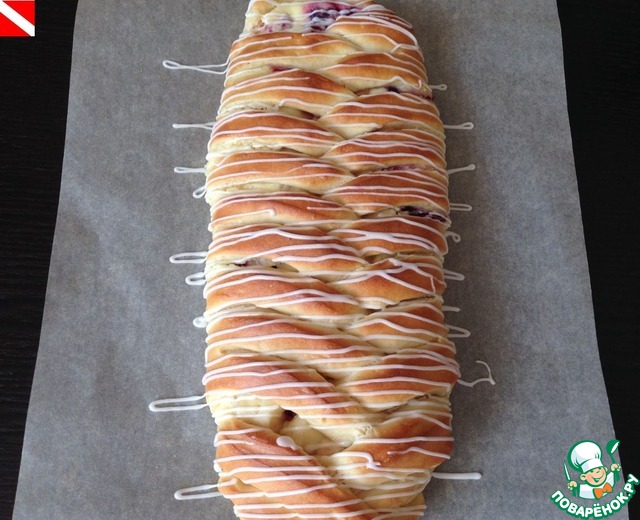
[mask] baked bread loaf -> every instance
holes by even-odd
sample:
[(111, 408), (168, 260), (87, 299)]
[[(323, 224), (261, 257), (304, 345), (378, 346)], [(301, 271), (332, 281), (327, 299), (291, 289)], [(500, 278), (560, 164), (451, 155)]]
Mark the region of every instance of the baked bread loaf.
[(219, 114), (208, 145), (206, 198), (211, 206), (212, 240), (205, 263), (207, 336), (205, 388), (209, 406), (217, 424), (215, 468), (219, 473), (218, 490), (233, 502), (239, 519), (287, 519), (416, 520), (425, 510), (423, 491), (435, 468), (448, 457), (452, 448), (450, 393), (460, 374), (442, 311), (445, 284), (442, 262), (447, 249), (446, 232), (450, 222), (443, 125), (429, 88), (421, 51), (409, 24), (389, 10), (370, 1), (251, 0), (244, 31), (232, 47)]

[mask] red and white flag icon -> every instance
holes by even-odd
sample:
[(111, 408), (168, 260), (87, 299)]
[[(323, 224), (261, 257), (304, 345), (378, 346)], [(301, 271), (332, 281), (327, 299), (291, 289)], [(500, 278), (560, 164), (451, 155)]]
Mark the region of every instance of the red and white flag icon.
[(0, 37), (4, 37), (9, 36), (14, 37), (35, 36), (35, 0), (0, 0)]

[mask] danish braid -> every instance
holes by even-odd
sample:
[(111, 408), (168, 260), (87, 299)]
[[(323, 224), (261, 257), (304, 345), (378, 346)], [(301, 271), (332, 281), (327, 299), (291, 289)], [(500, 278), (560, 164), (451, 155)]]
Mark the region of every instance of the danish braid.
[(442, 311), (445, 284), (442, 262), (447, 251), (446, 232), (450, 222), (443, 125), (429, 88), (422, 54), (409, 23), (372, 1), (251, 0), (243, 33), (232, 47), (219, 114), (208, 145), (206, 198), (210, 205), (212, 241), (205, 262), (207, 338), (205, 388), (209, 406), (217, 424), (215, 468), (219, 473), (219, 491), (233, 502), (238, 519), (288, 519), (417, 520), (424, 512), (423, 490), (436, 467), (449, 457), (452, 446), (449, 395), (460, 374)]

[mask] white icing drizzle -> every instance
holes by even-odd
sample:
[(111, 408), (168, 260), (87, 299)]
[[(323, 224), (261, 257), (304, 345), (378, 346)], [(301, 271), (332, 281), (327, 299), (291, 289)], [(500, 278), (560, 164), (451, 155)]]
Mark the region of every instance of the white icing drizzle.
[[(304, 110), (316, 114), (321, 114), (331, 109), (335, 101), (334, 96), (343, 101), (351, 99), (354, 94), (339, 93), (335, 93), (329, 90), (312, 87), (306, 87), (298, 84), (294, 85), (287, 85), (287, 83), (299, 83), (311, 80), (310, 75), (305, 78), (295, 77), (291, 78), (283, 77), (290, 71), (286, 70), (271, 75), (252, 78), (236, 85), (227, 88), (223, 94), (220, 110), (228, 104), (232, 104), (237, 98), (243, 99), (249, 95), (254, 96), (274, 91), (279, 93), (284, 92), (291, 92), (291, 97), (283, 97), (278, 103), (278, 107), (287, 106), (291, 104), (297, 105), (303, 102), (304, 106)], [(321, 94), (325, 93), (332, 97), (325, 103), (310, 103), (306, 100), (298, 97), (294, 94), (304, 92)], [(251, 88), (250, 94), (247, 94), (246, 88)]]
[[(209, 371), (203, 378), (203, 384), (206, 384), (214, 380), (229, 378), (243, 377), (260, 378), (267, 378), (281, 374), (307, 373), (310, 369), (306, 368), (295, 368), (289, 367), (289, 368), (278, 370), (273, 370), (265, 373), (256, 371), (234, 371), (229, 374), (223, 373), (225, 372), (215, 374), (216, 371)], [(239, 367), (232, 367), (232, 370), (236, 370)], [(251, 388), (242, 390), (251, 390)]]
[(207, 252), (205, 251), (203, 252), (186, 252), (177, 254), (170, 257), (169, 261), (173, 264), (202, 264), (206, 261)]
[(454, 243), (458, 243), (462, 240), (461, 236), (457, 233), (449, 231), (448, 230), (445, 234), (446, 237), (452, 239)]
[(444, 382), (425, 380), (418, 378), (412, 377), (394, 376), (396, 377), (373, 378), (356, 381), (352, 381), (343, 383), (338, 386), (343, 388), (347, 387), (365, 385), (380, 383), (384, 384), (392, 382), (405, 383), (403, 382), (414, 383), (418, 385), (439, 386), (447, 389), (447, 390), (451, 388), (451, 384)]
[[(379, 185), (348, 185), (339, 187), (331, 190), (330, 194), (344, 194), (357, 193), (363, 191), (369, 192), (370, 191), (374, 193), (378, 191), (389, 191), (391, 194), (401, 192), (412, 192), (417, 191), (426, 195), (433, 196), (444, 196), (441, 192), (431, 190), (438, 187), (441, 191), (447, 189), (443, 184), (436, 182), (430, 177), (427, 181), (419, 172), (401, 171), (405, 174), (413, 175), (418, 178), (411, 179), (411, 183), (424, 186), (423, 190), (413, 186), (400, 188), (395, 186)], [(376, 172), (375, 175), (378, 180), (383, 179), (387, 179), (394, 180), (398, 177), (397, 172)], [(370, 177), (370, 175), (362, 174), (359, 179)], [(377, 162), (374, 166), (378, 166)]]
[(482, 474), (477, 472), (463, 473), (451, 473), (437, 472), (433, 472), (432, 477), (437, 479), (458, 480), (479, 480), (482, 478)]
[[(356, 101), (342, 103), (341, 107), (356, 107), (364, 110), (358, 114), (347, 114), (353, 118), (361, 117), (360, 118), (370, 120), (376, 118), (389, 119), (395, 121), (402, 122), (411, 120), (411, 114), (416, 114), (424, 116), (428, 115), (434, 118), (434, 122), (438, 120), (437, 113), (425, 109), (431, 105), (425, 104), (424, 106), (416, 107), (404, 106), (400, 107), (388, 104), (380, 103), (364, 103)], [(334, 118), (341, 118), (345, 117), (345, 113), (341, 111), (327, 114), (321, 118), (323, 122), (329, 121), (328, 126), (334, 126), (329, 122)], [(360, 122), (349, 123), (340, 122), (333, 124), (338, 128), (347, 128), (351, 126), (359, 126), (365, 123)], [(388, 113), (378, 113), (373, 110), (383, 108), (389, 108)], [(397, 112), (402, 111), (403, 115), (394, 115), (393, 110)], [(461, 129), (470, 129), (460, 125)], [(376, 122), (370, 123), (376, 125)], [(396, 93), (389, 93), (394, 95)]]
[(419, 436), (415, 437), (409, 437), (400, 439), (396, 438), (380, 438), (362, 439), (358, 439), (357, 444), (394, 444), (414, 442), (432, 442), (453, 441), (453, 437), (434, 437)]
[(276, 443), (278, 446), (290, 449), (295, 451), (299, 449), (298, 445), (290, 437), (286, 436), (281, 436), (277, 438)]
[(448, 325), (449, 331), (447, 337), (452, 338), (466, 338), (470, 337), (471, 333), (469, 330), (459, 327), (451, 325)]
[(202, 186), (198, 188), (192, 193), (192, 195), (195, 199), (199, 199), (203, 198), (206, 194), (206, 186)]
[(381, 509), (380, 512), (386, 513), (375, 517), (373, 520), (387, 520), (391, 518), (402, 517), (412, 514), (418, 516), (422, 516), (427, 507), (423, 505), (418, 506), (408, 506), (394, 509), (390, 511), (385, 509)]
[(207, 324), (206, 318), (203, 316), (199, 316), (195, 318), (194, 318), (192, 322), (194, 327), (199, 328), (206, 328)]
[[(393, 413), (393, 417), (388, 422), (400, 421), (407, 417), (418, 417), (422, 419), (437, 425), (442, 428), (450, 431), (451, 427), (447, 424), (433, 417), (425, 414), (419, 410), (407, 410), (405, 411), (397, 411)], [(451, 413), (441, 413), (446, 419), (451, 419)], [(427, 411), (432, 414), (436, 414), (436, 412), (432, 410)]]
[(401, 455), (414, 452), (419, 453), (424, 455), (437, 457), (445, 459), (450, 459), (449, 455), (427, 450), (415, 446), (399, 451), (389, 451), (388, 454), (391, 455)]
[(254, 442), (239, 440), (217, 440), (213, 443), (215, 447), (226, 445), (245, 445), (252, 446), (256, 444)]
[[(319, 69), (324, 74), (331, 77), (336, 70), (340, 70), (339, 78), (347, 84), (353, 81), (361, 81), (370, 82), (374, 85), (388, 85), (397, 82), (402, 82), (406, 84), (413, 85), (419, 89), (425, 86), (423, 80), (424, 74), (417, 70), (415, 71), (409, 70), (406, 62), (391, 55), (386, 57), (394, 62), (398, 63), (398, 65), (391, 65), (387, 63), (377, 63), (373, 61), (366, 63), (359, 62), (354, 64), (340, 63)], [(353, 68), (357, 70), (367, 65), (377, 72), (375, 76), (370, 74), (347, 76), (341, 73), (346, 69)], [(399, 71), (401, 75), (395, 75), (390, 78), (385, 76), (384, 70), (393, 71)], [(378, 74), (383, 77), (378, 78)]]
[(174, 498), (181, 501), (199, 499), (206, 499), (219, 497), (224, 495), (218, 491), (212, 492), (211, 490), (219, 488), (219, 484), (205, 484), (181, 489), (176, 491), (174, 494)]
[[(463, 274), (452, 271), (447, 269), (443, 269), (444, 278), (448, 280), (460, 281), (464, 281), (465, 280), (465, 276)], [(442, 307), (442, 311), (444, 312), (444, 307)]]
[(213, 128), (216, 122), (209, 122), (207, 123), (175, 123), (171, 126), (175, 129), (204, 129), (210, 132)]
[[(356, 248), (337, 243), (336, 239), (332, 236), (328, 235), (319, 236), (315, 235), (306, 235), (300, 232), (296, 233), (296, 229), (268, 228), (256, 231), (253, 225), (233, 229), (234, 233), (220, 235), (210, 244), (209, 253), (211, 256), (222, 248), (233, 246), (247, 242), (252, 242), (259, 238), (264, 238), (264, 242), (269, 243), (269, 235), (275, 235), (281, 238), (307, 242), (301, 245), (288, 246), (270, 249), (259, 252), (260, 256), (265, 256), (272, 255), (286, 251), (302, 249), (319, 249), (330, 247), (352, 254), (346, 258), (356, 260), (366, 266), (367, 262), (359, 258), (359, 253)], [(305, 260), (314, 260), (313, 256), (310, 258), (304, 257)], [(303, 231), (306, 229), (298, 227), (297, 230)], [(327, 245), (323, 244), (322, 242), (331, 242)], [(308, 229), (315, 230), (315, 228), (305, 228)], [(242, 263), (244, 259), (238, 261)], [(281, 258), (280, 261), (286, 261)]]
[[(253, 392), (259, 392), (271, 390), (276, 390), (288, 388), (316, 388), (320, 387), (332, 389), (334, 385), (328, 382), (325, 383), (313, 381), (314, 382), (291, 382), (279, 383), (264, 385), (259, 385), (236, 391), (237, 395), (249, 394)], [(215, 390), (214, 392), (210, 392), (210, 394), (216, 394)]]
[(216, 458), (216, 462), (219, 463), (243, 460), (264, 460), (287, 461), (307, 461), (311, 462), (315, 459), (308, 455), (288, 455), (278, 454), (274, 455), (264, 454), (250, 454), (246, 455), (241, 455)]
[(429, 88), (432, 90), (441, 91), (446, 91), (448, 90), (448, 86), (445, 84), (434, 84), (436, 85), (429, 84)]
[(233, 430), (225, 430), (217, 433), (216, 438), (222, 435), (226, 436), (243, 435), (249, 433), (256, 433), (264, 430), (261, 428), (255, 427), (253, 428), (248, 428)]
[[(301, 288), (270, 295), (255, 296), (235, 299), (233, 302), (213, 304), (210, 307), (212, 311), (223, 309), (230, 305), (234, 305), (250, 303), (269, 308), (280, 308), (295, 304), (298, 305), (307, 303), (322, 302), (331, 302), (347, 304), (359, 307), (356, 301), (349, 296), (341, 294), (332, 294), (321, 290), (315, 289)], [(269, 281), (275, 281), (277, 280), (286, 281), (286, 278), (263, 275), (255, 275), (243, 279), (227, 282), (224, 284), (216, 285), (215, 290), (219, 289), (260, 280)], [(208, 297), (214, 289), (209, 283), (205, 287), (205, 297)]]
[[(388, 13), (383, 14), (384, 18), (381, 16), (375, 16), (375, 12), (373, 16), (363, 16), (357, 14), (341, 20), (341, 23), (346, 25), (373, 24), (378, 24), (399, 32), (409, 39), (412, 44), (409, 48), (417, 50), (421, 54), (419, 46), (415, 36), (408, 28), (412, 27), (404, 20), (401, 21), (406, 23), (405, 27), (400, 26), (401, 18), (392, 15), (393, 21), (385, 17)], [(369, 11), (369, 13), (375, 9), (367, 8), (363, 11)], [(380, 32), (383, 34), (386, 32), (384, 29)], [(377, 36), (379, 33), (372, 33)]]
[[(220, 341), (209, 341), (204, 355), (208, 355), (212, 349), (218, 349), (223, 346), (238, 344), (244, 344), (257, 340), (266, 341), (276, 339), (294, 339), (324, 341), (335, 339), (342, 339), (341, 335), (330, 335), (326, 336), (298, 333), (279, 333), (266, 336), (262, 335), (258, 337), (231, 338)], [(323, 354), (333, 353), (336, 354), (344, 354), (350, 352), (377, 351), (375, 348), (368, 345), (361, 345), (356, 342), (352, 346), (342, 349), (321, 350)], [(282, 351), (270, 350), (270, 354), (274, 356), (288, 354), (288, 355), (303, 354), (318, 354), (318, 350), (308, 349), (283, 350)], [(323, 358), (318, 360), (309, 360), (306, 364), (311, 365), (325, 363), (329, 364), (333, 360)], [(346, 361), (349, 359), (337, 358), (334, 362), (338, 363)], [(207, 363), (206, 367), (210, 367), (217, 362), (215, 361)]]
[(471, 382), (467, 382), (462, 380), (458, 380), (458, 384), (468, 387), (473, 387), (477, 384), (483, 382), (487, 382), (494, 386), (496, 385), (496, 383), (492, 376), (491, 370), (489, 365), (485, 362), (480, 360), (476, 360), (476, 363), (483, 365), (487, 370), (488, 374), (486, 377), (477, 379)]
[[(392, 482), (387, 482), (375, 485), (370, 485), (354, 483), (350, 486), (354, 489), (362, 490), (366, 491), (375, 490), (381, 490), (404, 489), (410, 488), (414, 489), (413, 494), (416, 492), (415, 487), (420, 484), (414, 483), (410, 483), (406, 481)], [(429, 481), (426, 477), (420, 480)], [(375, 498), (379, 498), (377, 494)]]
[(449, 207), (451, 211), (467, 212), (471, 212), (473, 208), (471, 205), (464, 203), (450, 203)]
[(200, 286), (205, 285), (206, 281), (204, 272), (199, 272), (190, 275), (185, 278), (185, 281), (187, 285), (194, 286)]
[(202, 395), (200, 396), (192, 396), (180, 398), (171, 398), (158, 400), (154, 401), (148, 405), (149, 410), (153, 412), (169, 412), (184, 411), (199, 410), (208, 406), (208, 404), (199, 402), (203, 400), (206, 396)]
[[(381, 239), (391, 243), (418, 246), (419, 248), (439, 252), (438, 246), (432, 241), (422, 236), (413, 235), (404, 233), (389, 233), (369, 231), (353, 228), (343, 230), (357, 236), (353, 237), (344, 237), (343, 240), (348, 243), (367, 241), (371, 241), (377, 239)], [(383, 247), (379, 245), (374, 245), (362, 248), (362, 253), (369, 253), (374, 252), (392, 254), (392, 250)], [(431, 232), (443, 238), (443, 234), (433, 228), (427, 228)], [(384, 219), (377, 219), (378, 222)]]
[(477, 165), (473, 164), (466, 165), (468, 166), (452, 169), (448, 169), (446, 174), (450, 175), (456, 173), (470, 171), (474, 171), (476, 170), (476, 166)]
[(206, 168), (200, 168), (186, 167), (178, 166), (174, 168), (174, 172), (178, 174), (184, 174), (199, 173), (206, 174), (207, 172)]
[[(187, 65), (181, 64), (175, 61), (169, 60), (163, 60), (162, 65), (166, 68), (172, 70), (190, 70), (212, 74), (217, 75), (223, 75), (227, 73), (228, 69), (229, 60), (223, 64), (197, 65)], [(214, 70), (219, 68), (224, 66), (224, 70)]]
[(293, 475), (273, 476), (258, 478), (246, 478), (242, 481), (246, 484), (253, 484), (265, 482), (290, 481), (293, 480), (305, 481), (322, 480), (326, 481), (332, 478), (330, 475), (303, 475)]
[[(263, 215), (265, 219), (272, 218), (276, 216), (276, 211), (272, 209), (269, 208), (243, 213), (242, 216), (250, 216)], [(237, 214), (233, 214), (225, 217), (219, 217), (212, 219), (212, 223), (208, 227), (208, 231), (213, 231), (213, 225), (220, 225), (220, 223), (228, 220), (237, 218)]]
[[(414, 291), (426, 295), (433, 295), (437, 293), (433, 274), (425, 272), (418, 263), (404, 263), (393, 260), (397, 267), (393, 269), (368, 270), (367, 272), (357, 273), (346, 279), (330, 283), (329, 285), (333, 287), (361, 283), (373, 278), (380, 278)], [(398, 276), (406, 271), (412, 271), (415, 276), (424, 278), (421, 282), (425, 285), (418, 285), (403, 281)], [(392, 300), (378, 297), (373, 300), (380, 299), (378, 300), (387, 301), (391, 304), (396, 303)]]
[(443, 125), (443, 127), (447, 130), (473, 130), (475, 127), (474, 123), (470, 122), (466, 122), (458, 125)]
[(323, 466), (303, 466), (297, 465), (289, 466), (283, 465), (281, 466), (276, 466), (272, 467), (266, 466), (262, 467), (242, 466), (227, 472), (221, 471), (219, 472), (221, 477), (227, 477), (236, 475), (237, 473), (248, 472), (260, 474), (261, 473), (286, 472), (292, 472), (291, 479), (295, 479), (299, 478), (298, 472), (304, 473), (323, 472), (326, 468)]

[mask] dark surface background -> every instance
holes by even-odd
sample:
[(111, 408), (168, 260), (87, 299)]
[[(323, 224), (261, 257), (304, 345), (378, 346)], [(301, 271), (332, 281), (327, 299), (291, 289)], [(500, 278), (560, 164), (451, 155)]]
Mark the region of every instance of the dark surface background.
[[(620, 456), (625, 471), (640, 475), (640, 307), (640, 260), (638, 203), (640, 199), (640, 92), (638, 76), (640, 69), (640, 3), (636, 0), (558, 0), (564, 47), (568, 103), (590, 271), (600, 355), (617, 437), (621, 441)], [(37, 352), (61, 175), (76, 0), (60, 0), (53, 2), (37, 1), (36, 38), (0, 38), (0, 519), (10, 518), (15, 494), (29, 394)], [(640, 497), (629, 502), (630, 519), (640, 519)]]

